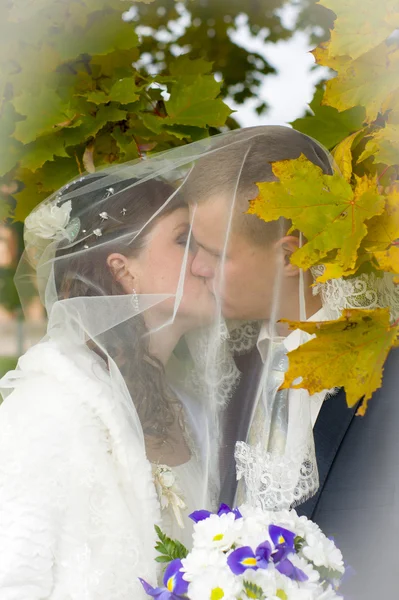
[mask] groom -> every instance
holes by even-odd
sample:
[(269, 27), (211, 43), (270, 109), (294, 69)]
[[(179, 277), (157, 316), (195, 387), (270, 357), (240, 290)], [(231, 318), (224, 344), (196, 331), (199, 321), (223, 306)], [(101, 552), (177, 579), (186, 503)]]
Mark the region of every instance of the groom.
[[(301, 153), (329, 175), (331, 168), (327, 153), (313, 140), (289, 128), (268, 126), (235, 131), (235, 143), (198, 162), (190, 176), (189, 193), (196, 211), (192, 229), (198, 249), (191, 267), (193, 274), (204, 278), (211, 291), (223, 277), (222, 306), (225, 317), (230, 319), (267, 321), (271, 316), (275, 267), (280, 258), (283, 262), (280, 285), (281, 289), (278, 316), (299, 320), (298, 269), (288, 260), (299, 244), (296, 235), (285, 235), (289, 225), (282, 219), (276, 223), (265, 223), (254, 216), (245, 214), (249, 202), (258, 192), (254, 182), (274, 180), (269, 162), (300, 157)], [(344, 390), (313, 406), (312, 420), (320, 482), (319, 493), (297, 509), (320, 524), (326, 535), (332, 535), (354, 573), (348, 577), (344, 590), (355, 600), (374, 600), (399, 587), (396, 581), (399, 565), (397, 546), (399, 534), (399, 400), (399, 386), (395, 380), (399, 365), (398, 352), (392, 352), (387, 362), (382, 388), (375, 393), (365, 418), (355, 417), (355, 409), (347, 409)], [(230, 459), (224, 466), (226, 474), (223, 490), (223, 501), (233, 502), (236, 487), (233, 457), (235, 440), (246, 440), (250, 416), (261, 370), (263, 345), (267, 343), (267, 330), (263, 327), (256, 347), (247, 355), (239, 357), (237, 364), (243, 374), (241, 383), (227, 410), (227, 448)], [(311, 293), (311, 279), (306, 279), (305, 303), (308, 319), (325, 320), (319, 298)], [(233, 214), (229, 215), (229, 204), (225, 199), (236, 196)], [(230, 230), (228, 247), (224, 248), (226, 222)], [(226, 256), (221, 274), (220, 259), (226, 249)]]

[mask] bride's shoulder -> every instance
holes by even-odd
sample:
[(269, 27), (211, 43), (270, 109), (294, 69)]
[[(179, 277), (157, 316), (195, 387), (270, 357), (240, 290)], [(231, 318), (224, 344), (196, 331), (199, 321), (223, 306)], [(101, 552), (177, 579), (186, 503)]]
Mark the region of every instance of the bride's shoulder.
[(13, 413), (25, 414), (25, 418), (32, 418), (37, 422), (43, 415), (63, 418), (83, 408), (85, 398), (94, 393), (104, 392), (104, 382), (100, 383), (99, 378), (95, 376), (95, 365), (99, 366), (89, 351), (83, 348), (66, 349), (52, 340), (39, 343), (28, 350), (19, 360), (16, 369), (6, 374), (0, 381), (0, 389), (5, 399), (0, 409), (3, 415)]

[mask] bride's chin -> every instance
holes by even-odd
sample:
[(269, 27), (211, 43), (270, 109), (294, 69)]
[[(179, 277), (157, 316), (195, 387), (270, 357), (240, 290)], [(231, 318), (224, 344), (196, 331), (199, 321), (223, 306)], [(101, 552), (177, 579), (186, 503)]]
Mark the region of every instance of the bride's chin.
[(215, 320), (216, 312), (216, 306), (209, 306), (211, 307), (202, 310), (190, 311), (182, 311), (179, 315), (179, 311), (176, 315), (184, 324), (186, 331), (197, 328), (209, 326)]

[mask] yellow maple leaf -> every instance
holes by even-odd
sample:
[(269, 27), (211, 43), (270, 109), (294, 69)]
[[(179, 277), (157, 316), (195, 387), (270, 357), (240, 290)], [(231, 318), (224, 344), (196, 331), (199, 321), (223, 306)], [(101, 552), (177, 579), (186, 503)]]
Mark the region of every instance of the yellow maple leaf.
[(365, 106), (366, 114), (366, 119), (369, 123), (375, 120), (378, 114), (386, 104), (387, 97), (399, 89), (399, 49), (397, 44), (388, 44), (384, 42), (353, 61), (346, 57), (326, 58), (324, 52), (316, 55), (325, 59), (327, 66), (334, 64), (333, 68), (337, 71), (337, 76), (327, 82), (326, 89), (322, 104), (333, 106), (340, 111), (357, 106)]
[(300, 322), (284, 320), (293, 329), (299, 329), (316, 336), (295, 350), (288, 353), (289, 365), (284, 381), (280, 389), (294, 389), (305, 388), (311, 394), (335, 387), (345, 387), (347, 406), (354, 406), (358, 400), (364, 397), (363, 403), (359, 413), (364, 414), (371, 396), (382, 384), (383, 365), (391, 348), (398, 345), (399, 327), (395, 324), (390, 326), (390, 315), (388, 307), (373, 310), (355, 309), (344, 310), (341, 317), (337, 321), (315, 322)]
[(350, 181), (352, 176), (352, 148), (355, 141), (360, 134), (365, 129), (359, 130), (348, 136), (338, 144), (335, 148), (333, 152), (333, 156), (344, 178), (348, 181)]
[[(373, 255), (377, 262), (379, 267), (382, 271), (390, 272), (395, 274), (399, 276), (399, 249), (398, 245), (393, 245), (384, 251), (377, 251), (373, 253)], [(395, 283), (399, 283), (399, 277), (395, 277), (394, 280)]]
[(387, 122), (388, 124), (399, 125), (399, 87), (395, 92), (391, 93), (386, 99), (382, 106), (381, 112), (384, 113), (388, 111), (388, 115)]
[(349, 55), (353, 60), (367, 52), (389, 37), (394, 30), (399, 27), (399, 5), (397, 0), (364, 0), (360, 3), (356, 0), (320, 0), (319, 4), (333, 11), (337, 16), (328, 46), (329, 54), (333, 56)]
[(351, 61), (350, 56), (334, 56), (329, 54), (329, 42), (321, 42), (315, 49), (310, 52), (314, 57), (316, 61), (320, 66), (324, 66), (332, 69), (338, 72), (340, 72), (350, 65)]
[(384, 211), (379, 215), (375, 216), (367, 222), (368, 233), (364, 240), (362, 245), (369, 251), (385, 251), (390, 245), (394, 244), (399, 237), (399, 188), (393, 187), (386, 196), (385, 207)]
[(255, 214), (267, 222), (274, 221), (282, 216), (292, 221), (292, 230), (301, 230), (307, 242), (292, 255), (291, 262), (304, 269), (323, 262), (323, 258), (329, 254), (329, 263), (333, 262), (340, 266), (340, 276), (354, 267), (357, 259), (357, 251), (363, 238), (367, 233), (365, 221), (382, 212), (385, 204), (385, 199), (378, 193), (376, 179), (358, 178), (355, 192), (340, 174), (326, 175), (302, 154), (298, 159), (272, 162), (272, 171), (279, 181), (258, 183), (259, 193), (258, 197), (250, 202), (249, 214)]
[(374, 156), (374, 161), (378, 163), (383, 163), (390, 166), (398, 164), (399, 152), (399, 124), (395, 124), (387, 123), (384, 127), (374, 132), (367, 143), (363, 152), (359, 157), (358, 162), (361, 162), (370, 156)]

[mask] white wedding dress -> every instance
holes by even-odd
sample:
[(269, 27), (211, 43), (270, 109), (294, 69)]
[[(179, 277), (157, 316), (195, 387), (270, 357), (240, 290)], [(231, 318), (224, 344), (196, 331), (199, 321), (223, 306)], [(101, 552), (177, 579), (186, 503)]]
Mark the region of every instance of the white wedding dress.
[[(183, 516), (187, 528), (179, 530), (168, 508), (163, 521), (153, 480), (151, 466), (145, 455), (142, 440), (130, 426), (116, 398), (112, 394), (107, 372), (95, 355), (82, 346), (65, 353), (54, 341), (45, 341), (32, 348), (20, 359), (18, 370), (6, 375), (0, 383), (6, 397), (0, 408), (0, 600), (138, 600), (147, 598), (137, 578), (141, 577), (156, 585), (155, 541), (154, 523), (158, 524), (171, 535), (178, 535), (183, 542), (189, 543), (191, 531), (187, 515), (196, 507), (196, 459), (174, 469), (188, 506)], [(13, 389), (7, 397), (7, 388)]]

